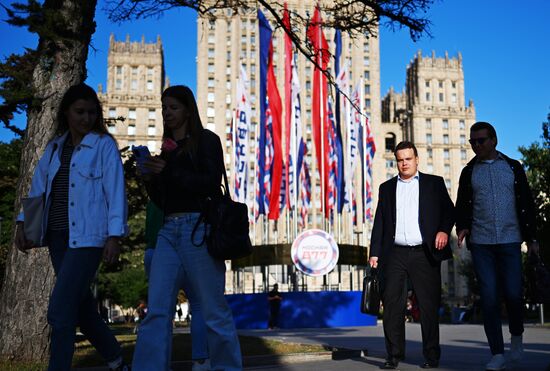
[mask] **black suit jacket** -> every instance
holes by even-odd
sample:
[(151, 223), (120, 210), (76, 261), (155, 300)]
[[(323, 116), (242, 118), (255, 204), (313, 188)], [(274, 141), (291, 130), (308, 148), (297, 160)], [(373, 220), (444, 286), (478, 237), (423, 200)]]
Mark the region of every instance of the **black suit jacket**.
[[(443, 178), (429, 174), (419, 173), (419, 225), (423, 241), (428, 257), (433, 263), (452, 258), (452, 253), (449, 243), (441, 251), (434, 248), (436, 234), (441, 231), (450, 234), (454, 224), (454, 206), (447, 191)], [(383, 264), (384, 258), (394, 245), (396, 226), (396, 200), (397, 176), (380, 185), (378, 202), (374, 222), (371, 238), (370, 256), (379, 257), (379, 263)]]

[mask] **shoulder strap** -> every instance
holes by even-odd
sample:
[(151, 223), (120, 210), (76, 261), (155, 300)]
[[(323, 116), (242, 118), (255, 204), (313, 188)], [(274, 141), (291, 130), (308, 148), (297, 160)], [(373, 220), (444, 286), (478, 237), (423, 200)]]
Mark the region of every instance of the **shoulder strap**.
[(228, 181), (225, 166), (225, 164), (222, 164), (223, 174), (225, 189), (225, 196), (229, 198), (231, 198), (231, 196)]

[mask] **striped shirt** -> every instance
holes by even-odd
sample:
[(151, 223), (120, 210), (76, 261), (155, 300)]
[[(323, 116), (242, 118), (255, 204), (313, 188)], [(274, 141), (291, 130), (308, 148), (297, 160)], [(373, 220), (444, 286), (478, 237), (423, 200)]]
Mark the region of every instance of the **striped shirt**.
[(68, 135), (62, 149), (60, 161), (61, 162), (60, 167), (52, 183), (51, 196), (51, 205), (49, 210), (48, 227), (51, 230), (65, 230), (69, 229), (68, 214), (68, 194), (69, 180), (70, 164), (73, 152), (75, 147), (74, 146), (70, 135)]

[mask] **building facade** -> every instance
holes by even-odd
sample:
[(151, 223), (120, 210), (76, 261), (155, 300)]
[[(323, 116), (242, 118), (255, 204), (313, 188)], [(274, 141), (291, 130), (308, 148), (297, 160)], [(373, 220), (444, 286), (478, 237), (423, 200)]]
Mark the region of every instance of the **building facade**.
[[(251, 144), (250, 153), (255, 154), (258, 141), (256, 135), (260, 112), (259, 91), (259, 32), (256, 9), (249, 13), (235, 15), (230, 10), (216, 13), (215, 21), (204, 16), (198, 18), (197, 47), (197, 102), (205, 127), (216, 132), (222, 138), (225, 154), (226, 167), (231, 180), (232, 162), (231, 122), (236, 104), (237, 79), (242, 65), (245, 69), (250, 82), (250, 94), (252, 105), (252, 127), (249, 140)], [(295, 50), (297, 67), (301, 88), (302, 131), (308, 150), (305, 160), (310, 170), (312, 181), (312, 201), (306, 228), (319, 228), (331, 231), (338, 243), (367, 246), (370, 223), (352, 225), (350, 214), (346, 213), (331, 225), (325, 221), (322, 214), (320, 177), (315, 158), (312, 125), (312, 95), (314, 66)], [(228, 280), (228, 291), (233, 286), (235, 291), (253, 292), (262, 291), (277, 281), (283, 291), (292, 287), (311, 290), (330, 289), (359, 289), (367, 260), (365, 255), (358, 266), (348, 265), (338, 266), (335, 271), (325, 277), (305, 277), (295, 270), (290, 261), (285, 264), (246, 267)], [(364, 113), (369, 116), (377, 146), (383, 146), (381, 132), (379, 39), (361, 36), (352, 40), (346, 35), (342, 35), (342, 46), (341, 67), (347, 64), (353, 87), (360, 83), (363, 100)], [(292, 227), (297, 221), (285, 210), (277, 222), (267, 221), (262, 215), (251, 227), (254, 245), (292, 244), (296, 234)], [(279, 28), (273, 32), (273, 57), (276, 77), (282, 102), (285, 102), (284, 81), (285, 54), (284, 49), (284, 31)], [(309, 0), (305, 1), (289, 0), (288, 8), (305, 16), (313, 13), (316, 2)], [(249, 185), (257, 182), (255, 170), (256, 156), (251, 154), (249, 161)], [(334, 30), (324, 29), (325, 36), (329, 44), (330, 50), (334, 51)], [(383, 172), (383, 164), (375, 162), (375, 173)], [(355, 188), (360, 189), (360, 176), (355, 176)], [(381, 178), (374, 177), (374, 189), (378, 187)], [(253, 207), (253, 194), (249, 198), (249, 207)], [(357, 203), (363, 203), (359, 193)], [(361, 209), (357, 219), (362, 219)], [(286, 114), (283, 106), (283, 122)], [(271, 25), (274, 29), (275, 23), (270, 20)], [(358, 165), (357, 174), (361, 171)], [(263, 13), (269, 18), (268, 12)]]
[(117, 41), (111, 33), (109, 45), (106, 92), (102, 86), (98, 86), (98, 95), (104, 110), (104, 116), (108, 121), (108, 130), (117, 140), (120, 148), (135, 145), (146, 145), (152, 153), (159, 153), (163, 127), (161, 107), (161, 96), (165, 83), (164, 57), (162, 43), (159, 36), (155, 43), (146, 43), (143, 37), (141, 42), (131, 42), (128, 35), (125, 41)]

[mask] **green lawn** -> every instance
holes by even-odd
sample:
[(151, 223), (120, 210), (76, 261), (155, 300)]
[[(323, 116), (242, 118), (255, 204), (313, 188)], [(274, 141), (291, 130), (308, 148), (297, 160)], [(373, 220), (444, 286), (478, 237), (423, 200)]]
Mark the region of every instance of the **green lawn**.
[[(321, 352), (326, 350), (322, 346), (298, 344), (246, 336), (239, 336), (243, 356), (272, 355), (313, 352)], [(88, 341), (82, 341), (77, 344), (75, 356), (73, 362), (73, 367), (81, 367), (100, 366), (104, 364), (102, 359)], [(185, 361), (191, 359), (191, 338), (189, 334), (175, 334), (173, 337), (172, 361)], [(135, 345), (136, 335), (132, 333), (133, 327), (118, 326), (113, 329), (123, 349), (123, 356), (126, 361), (130, 363)]]
[[(239, 336), (243, 356), (272, 355), (282, 355), (286, 354), (319, 352), (326, 351), (322, 346), (314, 345), (298, 344), (246, 336)], [(105, 363), (88, 341), (79, 338), (77, 341), (75, 354), (73, 360), (73, 367), (85, 367), (104, 366)], [(111, 327), (113, 332), (121, 345), (123, 350), (123, 357), (127, 362), (131, 362), (133, 352), (135, 347), (136, 335), (132, 333), (135, 325), (116, 325)], [(185, 361), (191, 359), (191, 338), (189, 334), (175, 334), (173, 337), (173, 342), (172, 361)], [(44, 370), (48, 365), (36, 362), (13, 362), (5, 360), (0, 360), (0, 370), (5, 371), (35, 371)]]

